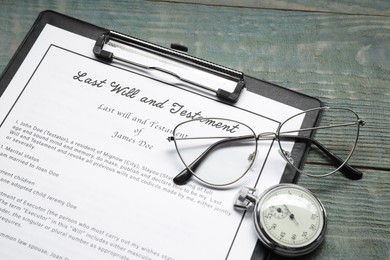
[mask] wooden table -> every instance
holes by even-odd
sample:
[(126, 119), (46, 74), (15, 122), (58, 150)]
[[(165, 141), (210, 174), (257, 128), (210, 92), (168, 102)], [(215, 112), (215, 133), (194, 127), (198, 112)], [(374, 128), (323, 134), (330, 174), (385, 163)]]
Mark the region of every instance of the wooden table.
[(300, 176), (299, 184), (311, 189), (325, 204), (329, 217), (329, 227), (326, 240), (320, 248), (307, 257), (307, 259), (390, 259), (390, 138), (390, 3), (384, 0), (368, 1), (317, 1), (305, 4), (301, 1), (245, 1), (235, 0), (210, 2), (206, 0), (158, 1), (88, 1), (73, 2), (43, 0), (38, 2), (21, 3), (13, 0), (0, 0), (0, 72), (4, 69), (41, 10), (51, 9), (106, 28), (111, 28), (167, 47), (174, 42), (188, 46), (190, 54), (240, 70), (249, 75), (319, 98), (328, 106), (348, 107), (357, 111), (366, 122), (355, 154), (350, 163), (364, 172), (363, 180), (350, 181), (338, 175), (334, 175), (325, 179), (316, 179)]

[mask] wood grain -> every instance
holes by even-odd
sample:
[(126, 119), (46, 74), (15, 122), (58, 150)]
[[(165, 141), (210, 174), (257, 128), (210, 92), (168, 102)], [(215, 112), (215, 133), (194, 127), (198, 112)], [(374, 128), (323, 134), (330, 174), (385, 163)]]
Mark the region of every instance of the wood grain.
[(390, 16), (390, 9), (388, 1), (384, 0), (364, 1), (352, 1), (348, 0), (338, 1), (328, 1), (324, 0), (320, 1), (303, 1), (295, 0), (291, 1), (281, 0), (268, 0), (264, 1), (252, 0), (246, 0), (242, 1), (234, 0), (215, 0), (211, 1), (203, 0), (154, 0), (158, 2), (187, 3), (188, 4), (199, 4), (213, 6), (225, 6), (239, 8), (271, 9), (275, 10), (286, 11), (311, 12), (326, 13), (370, 15), (383, 16)]
[[(306, 259), (390, 259), (390, 243), (390, 71), (390, 3), (386, 1), (268, 1), (213, 1), (193, 1), (189, 3), (170, 1), (89, 1), (50, 1), (46, 0), (21, 4), (12, 0), (0, 0), (0, 72), (4, 69), (41, 10), (51, 9), (84, 20), (103, 27), (110, 28), (165, 46), (175, 41), (188, 46), (190, 54), (241, 70), (248, 74), (321, 99), (326, 105), (351, 108), (357, 111), (366, 122), (361, 134), (358, 147), (350, 162), (365, 173), (361, 181), (350, 181), (337, 174), (321, 180), (302, 176), (298, 182), (315, 192), (326, 206), (329, 216), (329, 229), (325, 243)], [(313, 164), (306, 167), (315, 167), (316, 158)]]

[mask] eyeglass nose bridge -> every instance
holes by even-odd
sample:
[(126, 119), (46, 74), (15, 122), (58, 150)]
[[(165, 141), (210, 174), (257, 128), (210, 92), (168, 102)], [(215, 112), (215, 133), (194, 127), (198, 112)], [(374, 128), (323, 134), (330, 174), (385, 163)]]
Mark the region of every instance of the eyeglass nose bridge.
[[(256, 137), (257, 140), (263, 140), (267, 139), (272, 140), (277, 140), (278, 138), (278, 133), (276, 132), (265, 132), (258, 134)], [(291, 152), (284, 150), (280, 148), (278, 151), (282, 158), (287, 162), (293, 165), (294, 164), (294, 160), (292, 157), (292, 156)], [(254, 158), (252, 157), (248, 158), (250, 159)]]
[(265, 132), (258, 134), (256, 137), (257, 140), (265, 140), (270, 139), (268, 140), (277, 139), (277, 135), (279, 135), (275, 132)]

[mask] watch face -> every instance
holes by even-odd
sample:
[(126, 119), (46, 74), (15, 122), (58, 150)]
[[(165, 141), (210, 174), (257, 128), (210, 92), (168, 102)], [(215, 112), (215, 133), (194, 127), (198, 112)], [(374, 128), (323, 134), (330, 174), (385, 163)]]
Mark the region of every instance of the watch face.
[(307, 253), (313, 250), (322, 242), (326, 228), (326, 213), (320, 201), (309, 191), (297, 185), (291, 184), (282, 184), (274, 187), (265, 192), (256, 205), (255, 210), (255, 223), (258, 230), (260, 240), (275, 251), (287, 255), (297, 255)]

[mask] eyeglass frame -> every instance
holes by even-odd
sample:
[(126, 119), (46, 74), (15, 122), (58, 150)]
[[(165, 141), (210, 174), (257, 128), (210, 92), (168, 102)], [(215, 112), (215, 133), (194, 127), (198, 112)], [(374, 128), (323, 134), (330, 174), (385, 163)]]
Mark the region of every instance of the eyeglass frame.
[[(288, 118), (281, 123), (279, 125), (275, 132), (265, 132), (257, 134), (253, 131), (253, 129), (244, 123), (226, 118), (199, 118), (185, 121), (177, 125), (172, 132), (174, 136), (170, 136), (166, 139), (170, 142), (173, 141), (177, 152), (185, 167), (186, 168), (173, 178), (174, 183), (178, 185), (184, 185), (190, 180), (193, 175), (202, 182), (212, 186), (228, 186), (238, 181), (243, 178), (252, 166), (255, 160), (253, 160), (244, 173), (238, 179), (226, 184), (213, 184), (203, 180), (197, 176), (192, 168), (196, 168), (203, 158), (207, 156), (207, 154), (217, 146), (227, 141), (234, 141), (238, 138), (255, 138), (255, 151), (253, 155), (256, 158), (258, 147), (258, 140), (277, 140), (282, 156), (286, 161), (288, 165), (292, 166), (297, 172), (313, 177), (325, 177), (333, 174), (338, 171), (342, 172), (345, 177), (352, 180), (358, 180), (362, 178), (363, 173), (349, 165), (348, 162), (356, 148), (360, 132), (360, 127), (364, 126), (365, 122), (360, 118), (356, 112), (348, 108), (332, 107), (317, 107), (300, 112)], [(185, 139), (197, 139), (195, 138), (176, 138), (175, 135), (176, 129), (183, 124), (194, 121), (206, 120), (208, 119), (219, 120), (227, 120), (241, 124), (247, 127), (254, 135), (244, 136), (219, 141), (211, 145), (189, 165), (186, 164), (183, 159), (179, 150), (176, 140)], [(282, 148), (280, 142), (283, 139), (302, 139), (309, 147), (313, 144), (324, 153), (335, 163), (340, 164), (337, 168), (327, 174), (316, 175), (310, 174), (300, 169), (291, 162), (291, 154)], [(315, 139), (311, 137), (306, 137), (295, 135), (288, 136), (283, 134), (287, 133), (307, 131), (312, 131), (321, 129), (330, 128), (353, 125), (357, 125), (356, 139), (352, 148), (346, 159), (342, 159), (333, 153)], [(318, 110), (324, 110), (326, 109), (341, 109), (352, 112), (357, 118), (355, 122), (328, 126), (315, 126), (281, 133), (280, 131), (284, 124), (293, 118), (306, 113)]]

